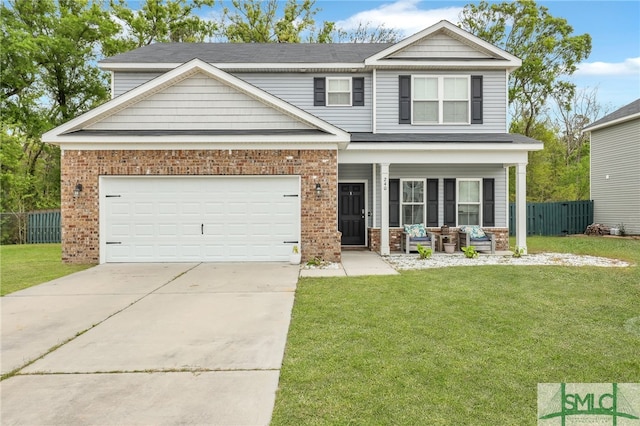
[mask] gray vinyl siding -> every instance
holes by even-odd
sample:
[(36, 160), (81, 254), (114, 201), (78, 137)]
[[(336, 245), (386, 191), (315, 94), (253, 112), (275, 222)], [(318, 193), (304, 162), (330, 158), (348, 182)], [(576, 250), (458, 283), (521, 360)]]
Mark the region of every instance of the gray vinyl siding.
[(591, 135), (591, 197), (594, 202), (594, 221), (611, 227), (624, 222), (626, 232), (632, 234), (640, 234), (640, 118), (632, 121), (593, 131)]
[[(366, 208), (368, 214), (373, 211), (373, 195), (372, 172), (372, 165), (368, 164), (338, 164), (338, 182), (366, 182), (367, 198), (367, 204)], [(370, 214), (367, 219), (367, 227), (372, 227), (372, 215)]]
[(491, 57), (480, 51), (445, 34), (433, 34), (427, 39), (411, 45), (390, 57), (394, 58), (479, 58), (486, 59)]
[[(495, 179), (495, 227), (508, 227), (507, 206), (507, 174), (505, 168), (501, 165), (465, 165), (445, 164), (433, 165), (411, 164), (390, 164), (389, 179), (439, 179), (438, 191), (439, 209), (438, 215), (440, 225), (444, 219), (444, 184), (443, 179), (448, 178), (491, 178)], [(376, 208), (377, 227), (381, 227), (381, 203), (380, 182), (377, 183)], [(378, 172), (378, 180), (380, 179)]]
[[(506, 105), (507, 93), (506, 71), (460, 72), (421, 72), (377, 71), (377, 133), (505, 133), (507, 128), (507, 109)], [(399, 106), (398, 91), (399, 84), (398, 79), (399, 75), (412, 75), (483, 75), (483, 124), (455, 125), (415, 125), (398, 123)]]
[[(312, 114), (348, 132), (372, 132), (372, 83), (371, 74), (364, 73), (350, 74), (282, 73), (235, 73), (234, 75), (261, 89), (290, 103), (295, 106)], [(365, 77), (365, 106), (330, 107), (326, 106), (314, 106), (314, 77)]]
[(91, 126), (90, 129), (109, 130), (131, 128), (134, 124), (136, 129), (146, 130), (169, 129), (204, 129), (208, 130), (225, 129), (309, 129), (309, 126), (262, 103), (257, 100), (206, 75), (199, 73), (175, 84), (129, 107), (125, 110), (114, 114)]
[[(235, 76), (267, 92), (348, 132), (372, 132), (372, 81), (371, 74), (366, 73), (352, 74), (274, 73), (231, 73)], [(313, 106), (313, 85), (314, 77), (334, 77), (332, 76), (342, 77), (346, 76), (353, 77), (365, 77), (365, 106), (336, 107)], [(118, 96), (160, 75), (159, 73), (114, 72), (115, 95)]]
[(161, 72), (114, 72), (113, 75), (114, 97), (120, 96), (124, 93), (141, 85), (161, 75)]

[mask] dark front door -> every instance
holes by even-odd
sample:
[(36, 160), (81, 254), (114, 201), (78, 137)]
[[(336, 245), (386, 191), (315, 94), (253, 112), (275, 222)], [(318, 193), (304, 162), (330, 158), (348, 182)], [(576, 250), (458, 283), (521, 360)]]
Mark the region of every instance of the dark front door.
[(365, 204), (364, 183), (339, 183), (339, 196), (338, 215), (339, 229), (342, 233), (341, 245), (365, 245)]

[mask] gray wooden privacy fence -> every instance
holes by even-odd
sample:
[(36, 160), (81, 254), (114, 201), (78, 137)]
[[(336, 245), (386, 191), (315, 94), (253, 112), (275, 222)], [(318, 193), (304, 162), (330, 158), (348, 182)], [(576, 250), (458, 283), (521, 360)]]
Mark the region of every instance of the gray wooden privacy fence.
[(27, 233), (27, 243), (31, 244), (42, 243), (61, 243), (61, 224), (60, 213), (59, 209), (54, 211), (48, 211), (28, 212)]
[[(593, 201), (588, 200), (584, 201), (574, 201), (542, 203), (527, 203), (526, 209), (527, 219), (527, 235), (542, 235), (547, 236), (577, 234), (584, 233), (587, 226), (593, 223)], [(515, 235), (515, 228), (516, 212), (515, 203), (510, 203), (509, 213), (509, 227), (510, 235)]]

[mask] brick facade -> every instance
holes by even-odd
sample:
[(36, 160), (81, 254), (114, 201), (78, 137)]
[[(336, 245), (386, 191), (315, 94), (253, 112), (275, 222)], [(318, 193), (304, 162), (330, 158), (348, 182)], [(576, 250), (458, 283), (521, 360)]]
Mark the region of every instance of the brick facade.
[[(504, 251), (509, 250), (509, 230), (506, 228), (493, 228), (483, 227), (484, 230), (495, 233), (497, 251)], [(402, 237), (403, 239), (402, 228), (389, 228), (390, 244), (390, 252), (401, 252), (403, 248)], [(369, 238), (369, 246), (370, 250), (380, 253), (380, 228), (369, 228), (368, 232)], [(457, 244), (457, 228), (451, 228), (449, 234), (452, 242)], [(426, 228), (430, 231), (440, 232), (440, 228)]]
[[(224, 176), (243, 175), (301, 175), (301, 251), (303, 261), (316, 257), (329, 261), (340, 261), (340, 234), (337, 230), (337, 150), (295, 150), (103, 150), (89, 151), (67, 150), (62, 152), (61, 165), (62, 247), (63, 251), (62, 258), (65, 263), (99, 263), (99, 177), (114, 175)], [(73, 198), (73, 191), (77, 182), (83, 185), (81, 197)], [(318, 196), (315, 189), (316, 183), (321, 183), (322, 193)]]

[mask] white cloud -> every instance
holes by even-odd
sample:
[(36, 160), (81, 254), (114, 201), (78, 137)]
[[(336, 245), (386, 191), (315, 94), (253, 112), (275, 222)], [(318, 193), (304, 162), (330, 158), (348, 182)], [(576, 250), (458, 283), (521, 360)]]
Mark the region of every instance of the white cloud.
[(425, 10), (418, 7), (420, 0), (397, 0), (395, 2), (383, 5), (374, 9), (360, 12), (344, 20), (336, 22), (337, 27), (347, 30), (357, 28), (359, 23), (371, 23), (374, 27), (382, 24), (386, 28), (395, 29), (401, 32), (406, 36), (411, 35), (428, 27), (444, 19), (456, 24), (458, 21), (459, 14), (463, 9), (460, 7), (450, 7), (437, 9)]
[(585, 76), (590, 75), (595, 76), (599, 75), (608, 76), (612, 76), (633, 75), (640, 76), (640, 57), (626, 59), (624, 62), (617, 63), (597, 62), (585, 63), (579, 64), (577, 71), (573, 74)]

